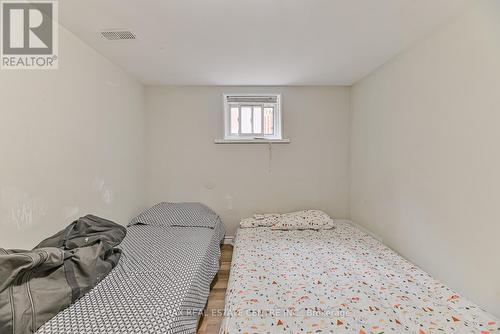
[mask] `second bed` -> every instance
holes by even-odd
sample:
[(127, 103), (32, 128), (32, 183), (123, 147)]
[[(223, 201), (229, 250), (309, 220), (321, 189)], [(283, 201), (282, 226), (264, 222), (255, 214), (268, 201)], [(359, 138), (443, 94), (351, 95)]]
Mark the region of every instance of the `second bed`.
[(220, 333), (348, 333), (362, 334), (375, 333), (414, 333), (419, 334), (442, 333), (496, 333), (500, 332), (498, 320), (444, 285), (369, 235), (349, 223), (339, 222), (330, 230), (281, 231), (264, 227), (250, 228), (240, 228), (237, 233), (226, 299), (225, 316)]

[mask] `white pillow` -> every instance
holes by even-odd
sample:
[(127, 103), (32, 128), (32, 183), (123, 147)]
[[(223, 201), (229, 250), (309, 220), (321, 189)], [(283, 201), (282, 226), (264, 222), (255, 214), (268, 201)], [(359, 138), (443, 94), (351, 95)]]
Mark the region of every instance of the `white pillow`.
[(263, 227), (269, 227), (274, 225), (278, 223), (280, 218), (280, 214), (267, 214), (259, 215), (255, 214), (252, 218), (245, 218), (240, 221), (240, 227), (244, 228)]
[(258, 220), (269, 219), (280, 219), (278, 218), (282, 215), (280, 214), (255, 214), (254, 213), (253, 218)]
[(278, 230), (305, 230), (309, 229), (316, 230), (331, 229), (334, 225), (333, 220), (324, 212), (320, 210), (303, 210), (300, 211), (283, 214), (279, 217), (279, 222), (271, 226), (271, 229)]

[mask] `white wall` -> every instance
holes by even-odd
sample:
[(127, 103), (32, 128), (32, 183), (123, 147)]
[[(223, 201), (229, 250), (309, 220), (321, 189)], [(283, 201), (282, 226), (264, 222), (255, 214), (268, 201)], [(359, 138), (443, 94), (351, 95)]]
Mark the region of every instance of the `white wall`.
[(352, 90), (351, 141), (351, 218), (384, 238), (383, 241), (436, 277), (500, 317), (500, 183), (500, 5), (498, 1), (481, 1), (479, 6), (442, 28), (441, 30), (355, 85)]
[[(349, 88), (336, 87), (165, 87), (146, 87), (147, 160), (148, 164), (147, 190), (149, 205), (161, 201), (201, 201), (210, 206), (220, 214), (228, 230), (228, 235), (233, 235), (240, 219), (256, 212), (281, 212), (306, 208), (319, 208), (338, 218), (348, 217), (348, 160)], [(215, 145), (214, 139), (222, 137), (222, 94), (229, 92), (264, 92), (283, 93), (284, 135), (292, 140), (291, 144), (274, 144), (272, 150), (272, 171), (269, 173), (269, 153), (267, 145), (243, 144)]]
[(143, 157), (144, 99), (142, 86), (66, 30), (60, 28), (60, 40), (59, 69), (50, 71), (0, 71), (0, 248), (31, 248), (38, 242), (62, 228), (81, 215), (94, 213), (124, 224), (144, 206), (144, 161)]

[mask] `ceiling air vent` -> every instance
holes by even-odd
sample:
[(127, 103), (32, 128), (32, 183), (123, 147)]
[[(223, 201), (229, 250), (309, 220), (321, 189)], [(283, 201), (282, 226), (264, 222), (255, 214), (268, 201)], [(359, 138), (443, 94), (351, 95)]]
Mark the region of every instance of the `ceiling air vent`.
[(132, 40), (137, 38), (135, 34), (129, 30), (106, 30), (99, 32), (101, 33), (101, 37), (108, 40)]

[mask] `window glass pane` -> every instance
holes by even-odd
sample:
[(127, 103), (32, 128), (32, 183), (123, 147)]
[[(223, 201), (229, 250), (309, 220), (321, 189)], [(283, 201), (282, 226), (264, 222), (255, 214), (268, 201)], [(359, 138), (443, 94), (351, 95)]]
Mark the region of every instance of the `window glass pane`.
[(251, 134), (252, 132), (252, 107), (241, 107), (241, 133), (247, 134)]
[(230, 133), (233, 134), (238, 134), (239, 132), (239, 111), (238, 107), (231, 107), (230, 122), (231, 126), (230, 129)]
[(274, 133), (274, 108), (270, 107), (266, 107), (265, 109), (264, 107), (264, 134), (269, 135), (275, 134)]
[(254, 107), (253, 110), (253, 133), (258, 134), (262, 133), (262, 107)]

